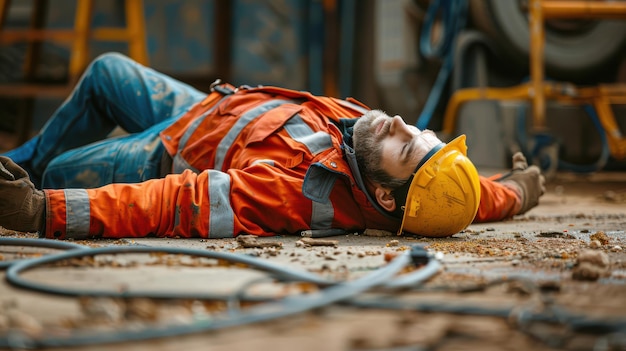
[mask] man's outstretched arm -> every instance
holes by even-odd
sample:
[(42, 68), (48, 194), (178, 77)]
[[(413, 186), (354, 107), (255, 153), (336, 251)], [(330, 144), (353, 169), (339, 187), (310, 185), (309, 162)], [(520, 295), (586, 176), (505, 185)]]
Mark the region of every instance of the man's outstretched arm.
[[(281, 168), (260, 164), (249, 167), (250, 172), (242, 170), (231, 170), (227, 172), (208, 170), (198, 174), (188, 170), (180, 174), (171, 174), (166, 177), (133, 184), (124, 183), (112, 184), (92, 189), (35, 189), (25, 172), (8, 158), (4, 158), (0, 191), (3, 197), (15, 200), (0, 202), (0, 225), (8, 229), (31, 232), (38, 231), (47, 238), (70, 239), (140, 237), (152, 236), (161, 237), (185, 237), (230, 238), (242, 233), (265, 236), (298, 232), (310, 228), (312, 219), (333, 220), (318, 212), (312, 217), (312, 202), (302, 195), (303, 180), (297, 176), (285, 174)], [(350, 213), (344, 217), (356, 221), (360, 216)], [(350, 228), (358, 226), (349, 223)]]
[[(251, 173), (238, 170), (223, 172), (210, 170), (197, 174), (190, 171), (136, 184), (113, 184), (95, 189), (36, 190), (28, 178), (27, 173), (9, 159), (0, 157), (0, 226), (13, 230), (44, 233), (47, 238), (77, 238), (105, 237), (112, 238), (153, 236), (186, 237), (232, 237), (242, 233), (258, 235), (289, 234), (326, 223), (334, 227), (355, 230), (368, 227), (368, 217), (364, 217), (356, 203), (350, 203), (350, 193), (339, 193), (329, 203), (314, 204), (302, 195), (303, 180), (283, 170), (261, 164)], [(481, 201), (475, 222), (502, 220), (524, 212), (536, 205), (543, 191), (543, 178), (535, 167), (515, 169), (507, 178), (497, 180), (481, 178)], [(342, 210), (337, 212), (323, 209), (332, 206)], [(393, 230), (389, 223), (377, 228)]]
[(516, 153), (513, 157), (512, 162), (513, 164), (512, 171), (503, 176), (497, 175), (491, 178), (481, 177), (481, 198), (478, 211), (474, 221), (477, 222), (489, 222), (503, 220), (526, 212), (538, 205), (539, 199), (545, 192), (545, 179), (537, 166), (528, 166), (527, 161), (521, 153)]

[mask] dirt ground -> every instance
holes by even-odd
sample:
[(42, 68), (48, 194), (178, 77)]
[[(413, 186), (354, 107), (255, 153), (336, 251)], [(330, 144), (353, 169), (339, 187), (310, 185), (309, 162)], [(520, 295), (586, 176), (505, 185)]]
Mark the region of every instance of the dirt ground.
[[(442, 267), (424, 283), (401, 291), (374, 288), (336, 303), (277, 318), (245, 319), (246, 313), (268, 306), (267, 298), (298, 296), (330, 296), (330, 289), (304, 282), (278, 283), (260, 271), (241, 264), (183, 254), (155, 253), (107, 254), (77, 257), (30, 268), (17, 275), (21, 280), (76, 293), (63, 296), (16, 285), (4, 279), (0, 283), (0, 346), (14, 349), (29, 348), (97, 350), (440, 350), (626, 350), (626, 173), (603, 173), (588, 175), (558, 174), (548, 185), (548, 191), (537, 208), (524, 215), (504, 222), (476, 224), (449, 238), (398, 237), (393, 234), (370, 231), (327, 238), (329, 243), (305, 242), (299, 237), (272, 237), (244, 243), (241, 239), (195, 240), (148, 238), (75, 242), (92, 248), (125, 247), (188, 249), (240, 255), (336, 281), (354, 281), (375, 274), (415, 246), (423, 246)], [(5, 261), (35, 259), (62, 251), (22, 246), (0, 245), (0, 259)], [(0, 228), (3, 238), (35, 238), (33, 234), (13, 232)], [(103, 291), (107, 294), (128, 293), (127, 298), (93, 297)], [(209, 301), (195, 296), (231, 296), (229, 300)], [(155, 293), (175, 294), (176, 299), (154, 298)], [(276, 304), (266, 310), (279, 313), (287, 304)], [(154, 293), (142, 299), (141, 292)]]

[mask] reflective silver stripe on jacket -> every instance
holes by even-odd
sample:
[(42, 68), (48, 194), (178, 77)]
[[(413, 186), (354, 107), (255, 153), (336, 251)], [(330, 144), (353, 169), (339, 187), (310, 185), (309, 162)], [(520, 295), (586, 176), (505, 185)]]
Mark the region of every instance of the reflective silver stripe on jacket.
[(181, 153), (186, 146), (189, 139), (200, 123), (222, 103), (229, 95), (223, 97), (213, 106), (209, 110), (205, 112), (199, 117), (195, 119), (187, 129), (181, 138), (178, 146), (177, 153), (173, 156), (172, 171), (175, 173), (182, 173), (185, 169), (189, 169), (197, 173), (200, 171), (190, 166), (187, 162), (181, 155)]
[(354, 103), (350, 102), (346, 100), (336, 99), (338, 100), (333, 100), (336, 102), (341, 105), (345, 107), (350, 108), (362, 114), (364, 114), (369, 111), (369, 110), (361, 106)]
[[(335, 176), (325, 176), (321, 177), (311, 177), (306, 180), (307, 186), (311, 186), (318, 191), (322, 189), (327, 189), (327, 192), (322, 190), (325, 194), (312, 201), (312, 209), (310, 225), (312, 229), (331, 229), (334, 216), (334, 208), (332, 203), (328, 197), (335, 182)], [(320, 131), (314, 132), (309, 125), (304, 122), (300, 115), (295, 115), (287, 121), (284, 127), (288, 134), (295, 140), (305, 145), (314, 156), (332, 147), (332, 141), (331, 137), (328, 133)], [(305, 190), (303, 184), (303, 192)]]
[(317, 163), (310, 166), (303, 183), (303, 195), (312, 201), (312, 209), (310, 225), (312, 229), (328, 229), (332, 228), (332, 224), (334, 217), (334, 209), (332, 201), (330, 199), (330, 195), (335, 184), (338, 175), (324, 167), (321, 163)]
[(320, 132), (314, 132), (309, 125), (305, 123), (299, 115), (295, 115), (287, 121), (284, 127), (288, 134), (295, 140), (305, 145), (313, 155), (317, 155), (319, 153), (332, 147), (332, 142), (331, 137), (328, 133), (319, 131)]
[(271, 166), (275, 166), (275, 161), (270, 159), (260, 159), (252, 162), (251, 165), (252, 166), (260, 164), (266, 164)]
[(222, 169), (226, 154), (230, 148), (235, 139), (238, 137), (242, 130), (258, 117), (268, 111), (281, 105), (295, 102), (291, 100), (270, 100), (245, 112), (235, 123), (221, 141), (217, 147), (215, 158), (215, 162), (214, 169)]
[(64, 191), (66, 204), (66, 238), (81, 239), (85, 239), (89, 237), (90, 216), (90, 204), (88, 195), (86, 189), (65, 189)]
[(232, 238), (234, 235), (234, 212), (230, 203), (230, 175), (221, 171), (213, 170), (208, 170), (209, 175), (208, 179), (209, 185), (210, 207), (209, 234), (209, 238)]

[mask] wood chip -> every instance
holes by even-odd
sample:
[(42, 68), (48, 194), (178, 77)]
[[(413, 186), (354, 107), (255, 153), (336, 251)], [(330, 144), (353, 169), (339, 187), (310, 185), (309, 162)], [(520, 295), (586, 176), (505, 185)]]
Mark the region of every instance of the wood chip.
[(368, 236), (377, 237), (381, 237), (394, 236), (397, 234), (388, 231), (375, 229), (366, 229), (363, 233), (363, 235)]
[(251, 235), (241, 235), (237, 237), (237, 241), (240, 246), (244, 248), (265, 248), (269, 247), (280, 248), (284, 245), (280, 242), (268, 241), (258, 242), (257, 236)]
[(303, 243), (306, 246), (328, 246), (337, 247), (338, 245), (338, 240), (322, 239), (318, 239), (303, 237), (305, 238), (300, 239), (299, 241)]

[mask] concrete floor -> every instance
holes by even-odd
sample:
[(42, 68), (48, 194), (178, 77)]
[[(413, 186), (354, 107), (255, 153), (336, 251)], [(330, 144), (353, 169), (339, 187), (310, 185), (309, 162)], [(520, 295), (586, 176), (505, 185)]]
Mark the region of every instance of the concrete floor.
[[(162, 239), (104, 240), (77, 243), (93, 247), (116, 246), (162, 246), (244, 254), (285, 267), (317, 274), (327, 279), (352, 281), (383, 268), (388, 261), (416, 245), (422, 245), (441, 260), (442, 268), (428, 282), (410, 291), (394, 293), (375, 291), (350, 299), (355, 303), (367, 297), (404, 304), (404, 310), (361, 308), (349, 304), (333, 305), (288, 317), (262, 322), (169, 337), (157, 332), (138, 341), (109, 343), (100, 337), (119, 331), (139, 331), (158, 326), (168, 330), (228, 318), (225, 304), (190, 299), (176, 300), (135, 299), (131, 300), (53, 295), (16, 287), (3, 280), (0, 284), (0, 343), (10, 340), (17, 349), (21, 340), (49, 340), (53, 336), (63, 339), (73, 332), (88, 336), (84, 345), (72, 347), (79, 350), (283, 350), (457, 350), (462, 349), (503, 350), (551, 350), (626, 349), (626, 173), (603, 173), (586, 176), (559, 173), (548, 185), (548, 191), (537, 207), (525, 215), (503, 222), (472, 225), (464, 231), (449, 238), (398, 237), (390, 233), (370, 232), (328, 238), (337, 242), (328, 246), (305, 246), (298, 237), (258, 238), (258, 243), (277, 247), (242, 248), (237, 239), (203, 240)], [(232, 294), (248, 284), (247, 292), (254, 296), (280, 296), (317, 291), (312, 284), (280, 284), (267, 281), (265, 273), (231, 264), (181, 255), (128, 254), (98, 256), (94, 259), (76, 259), (27, 271), (21, 275), (24, 279), (60, 288), (97, 291), (164, 292), (183, 294)], [(37, 256), (54, 251), (21, 247), (0, 246), (0, 254), (4, 260)], [(548, 315), (560, 317), (558, 324), (527, 317), (532, 311), (545, 319)], [(0, 229), (4, 237), (35, 237), (31, 235)], [(508, 316), (497, 315), (496, 311), (506, 311)], [(443, 314), (443, 308), (457, 309)], [(250, 303), (238, 307), (246, 311)], [(26, 335), (28, 339), (19, 339), (15, 335)]]

